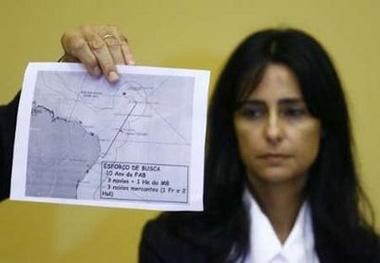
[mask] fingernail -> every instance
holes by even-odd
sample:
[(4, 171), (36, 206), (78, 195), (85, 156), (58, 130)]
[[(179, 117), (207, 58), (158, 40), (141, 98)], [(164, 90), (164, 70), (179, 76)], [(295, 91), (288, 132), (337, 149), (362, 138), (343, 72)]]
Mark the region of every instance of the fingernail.
[(99, 67), (97, 65), (93, 70), (94, 74), (97, 76), (99, 76), (101, 73), (101, 71)]
[(113, 71), (111, 71), (108, 75), (108, 80), (111, 82), (115, 82), (120, 79), (119, 78), (119, 77), (117, 73)]

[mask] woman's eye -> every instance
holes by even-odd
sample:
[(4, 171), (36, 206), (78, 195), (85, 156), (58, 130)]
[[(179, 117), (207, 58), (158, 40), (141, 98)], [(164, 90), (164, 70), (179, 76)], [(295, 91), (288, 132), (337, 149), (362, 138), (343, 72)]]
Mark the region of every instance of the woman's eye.
[(296, 118), (302, 117), (306, 115), (307, 114), (307, 110), (304, 108), (287, 108), (283, 110), (283, 113), (285, 117)]
[(264, 109), (256, 108), (244, 108), (240, 110), (241, 115), (248, 118), (257, 119), (263, 117), (266, 113)]

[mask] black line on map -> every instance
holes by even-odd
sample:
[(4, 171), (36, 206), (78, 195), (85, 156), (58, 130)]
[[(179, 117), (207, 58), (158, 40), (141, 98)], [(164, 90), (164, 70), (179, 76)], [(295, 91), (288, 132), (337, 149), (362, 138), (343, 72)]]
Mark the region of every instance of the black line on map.
[(107, 155), (110, 149), (114, 143), (119, 134), (121, 133), (124, 126), (126, 122), (131, 115), (133, 111), (137, 105), (138, 104), (136, 101), (135, 103), (130, 111), (119, 128), (118, 129), (117, 133), (116, 134), (112, 140), (108, 148), (103, 156), (103, 158)]

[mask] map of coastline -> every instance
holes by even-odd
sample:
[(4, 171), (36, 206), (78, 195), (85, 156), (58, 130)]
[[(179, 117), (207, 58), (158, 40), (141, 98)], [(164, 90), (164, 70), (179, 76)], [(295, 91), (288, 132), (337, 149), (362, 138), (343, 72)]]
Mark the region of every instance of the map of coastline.
[[(86, 174), (98, 158), (100, 153), (100, 148), (99, 139), (95, 134), (87, 132), (80, 123), (55, 116), (53, 111), (41, 105), (33, 105), (32, 112), (30, 130), (28, 162), (26, 189), (26, 196), (65, 198), (77, 199), (77, 186), (84, 178)], [(50, 147), (54, 144), (54, 148)]]

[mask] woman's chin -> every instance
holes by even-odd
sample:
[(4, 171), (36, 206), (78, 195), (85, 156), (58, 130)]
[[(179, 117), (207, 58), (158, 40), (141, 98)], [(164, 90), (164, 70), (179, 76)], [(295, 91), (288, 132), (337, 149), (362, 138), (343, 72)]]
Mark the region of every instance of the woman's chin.
[(292, 183), (290, 184), (292, 184), (299, 181), (303, 181), (303, 176), (297, 175), (297, 173), (289, 173), (291, 172), (285, 170), (280, 167), (274, 167), (276, 168), (271, 168), (266, 170), (259, 174), (253, 175), (248, 175), (252, 178), (248, 179), (253, 183), (266, 184), (266, 185), (271, 184), (275, 185)]

